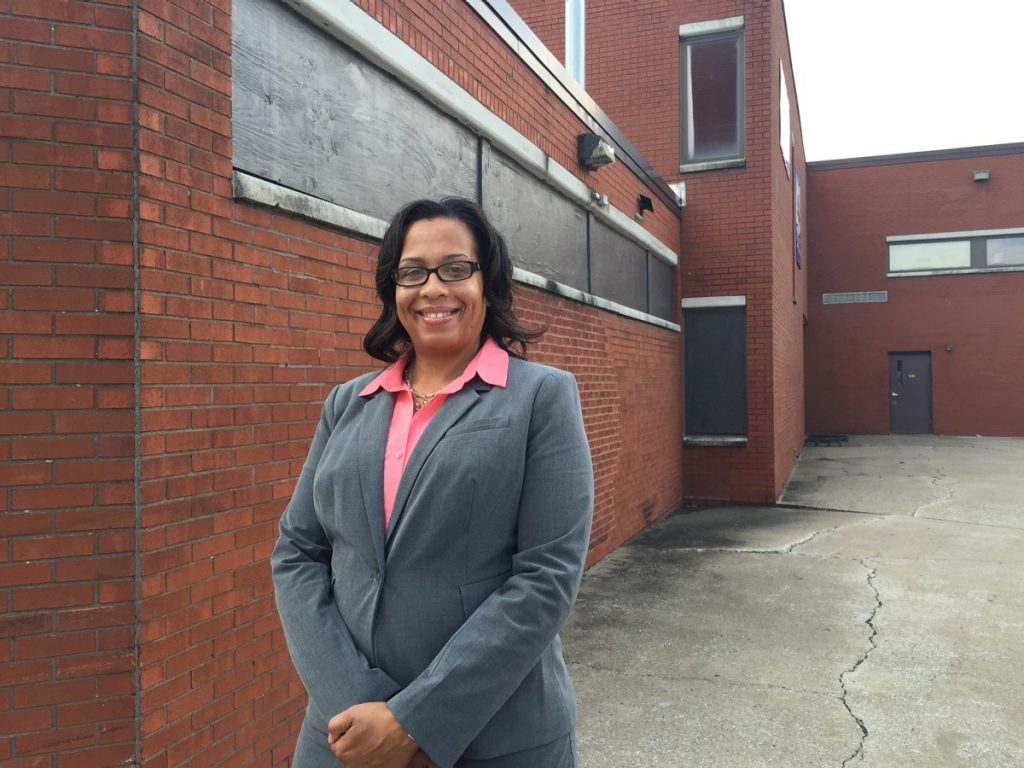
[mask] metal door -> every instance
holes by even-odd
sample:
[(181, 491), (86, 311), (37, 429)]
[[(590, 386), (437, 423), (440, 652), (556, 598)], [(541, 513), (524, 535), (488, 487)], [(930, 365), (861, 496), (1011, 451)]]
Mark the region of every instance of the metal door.
[(903, 434), (932, 433), (931, 352), (910, 352), (908, 353), (889, 353), (890, 432)]

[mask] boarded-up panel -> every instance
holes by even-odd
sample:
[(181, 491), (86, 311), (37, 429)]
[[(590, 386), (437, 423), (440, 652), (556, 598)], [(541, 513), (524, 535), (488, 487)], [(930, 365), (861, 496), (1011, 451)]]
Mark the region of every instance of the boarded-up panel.
[(745, 436), (747, 431), (745, 307), (684, 309), (685, 426), (686, 436)]
[(404, 203), (416, 198), (453, 194), (476, 199), (477, 139), (473, 134), (277, 0), (235, 0), (233, 7), (233, 81), (234, 165), (241, 170), (378, 218), (387, 219)]
[(647, 312), (647, 282), (646, 251), (639, 245), (621, 235), (596, 219), (592, 219), (590, 236), (591, 288), (593, 293), (631, 308)]
[(506, 157), (492, 149), (485, 152), (483, 176), (483, 207), (494, 224), (506, 237), (515, 265), (558, 282), (587, 292), (587, 264), (586, 213), (567, 199), (529, 174)]
[(675, 315), (675, 293), (674, 289), (675, 277), (675, 269), (670, 265), (648, 253), (648, 285), (649, 313), (665, 320), (674, 321)]

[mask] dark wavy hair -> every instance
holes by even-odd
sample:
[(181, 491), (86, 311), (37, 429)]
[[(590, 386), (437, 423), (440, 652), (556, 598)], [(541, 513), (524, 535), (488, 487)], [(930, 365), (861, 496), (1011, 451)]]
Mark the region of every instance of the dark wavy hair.
[(410, 345), (410, 339), (397, 314), (393, 273), (397, 269), (408, 230), (416, 221), (446, 218), (463, 222), (472, 233), (477, 257), (481, 265), (484, 296), (488, 303), (482, 330), (482, 338), (488, 336), (511, 355), (526, 358), (526, 345), (535, 341), (543, 334), (543, 330), (527, 330), (520, 325), (513, 308), (513, 266), (505, 239), (492, 225), (481, 208), (471, 200), (455, 197), (444, 197), (438, 200), (422, 199), (409, 203), (393, 216), (385, 233), (379, 252), (375, 278), (377, 292), (382, 304), (381, 314), (363, 338), (363, 348), (371, 357), (393, 363)]

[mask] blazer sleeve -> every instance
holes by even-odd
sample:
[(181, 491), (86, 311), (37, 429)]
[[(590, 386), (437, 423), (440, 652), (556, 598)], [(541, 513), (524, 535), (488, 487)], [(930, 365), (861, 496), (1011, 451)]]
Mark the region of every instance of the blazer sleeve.
[(518, 518), (518, 539), (511, 577), (481, 604), (436, 656), (430, 667), (387, 702), (394, 715), (440, 768), (452, 766), (473, 739), (514, 692), (553, 641), (569, 613), (578, 589), (587, 553), (593, 509), (593, 474), (575, 379), (568, 373), (552, 370), (538, 388), (532, 409)]
[(336, 422), (340, 387), (331, 392), (325, 404), (310, 449), (291, 499), (280, 520), (280, 534), (271, 557), (275, 596), (291, 659), (312, 702), (325, 720), (357, 703), (386, 700), (400, 690), (400, 686), (382, 670), (371, 667), (368, 660), (356, 647), (349, 630), (331, 596), (331, 545), (320, 524), (314, 509), (313, 485), (316, 468)]

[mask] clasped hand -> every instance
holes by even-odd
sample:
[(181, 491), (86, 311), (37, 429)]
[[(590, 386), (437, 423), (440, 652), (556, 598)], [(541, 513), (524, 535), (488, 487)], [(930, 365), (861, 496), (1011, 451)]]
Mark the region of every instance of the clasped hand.
[(348, 768), (436, 768), (435, 764), (423, 752), (396, 719), (384, 702), (368, 702), (352, 706), (331, 718), (328, 724), (328, 743), (335, 757)]

